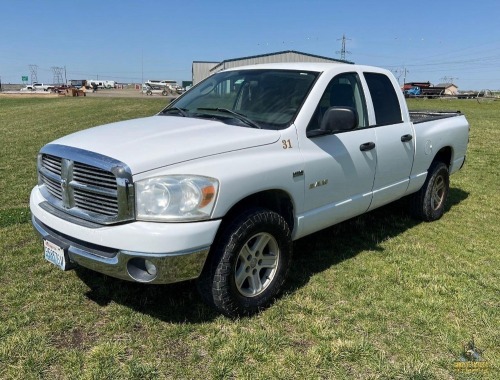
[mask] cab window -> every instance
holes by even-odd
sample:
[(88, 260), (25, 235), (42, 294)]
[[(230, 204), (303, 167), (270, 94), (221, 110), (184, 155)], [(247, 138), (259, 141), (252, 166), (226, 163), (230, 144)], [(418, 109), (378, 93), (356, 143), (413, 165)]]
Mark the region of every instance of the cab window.
[(319, 103), (307, 128), (307, 132), (320, 129), (321, 121), (327, 110), (331, 107), (346, 107), (354, 109), (358, 115), (358, 128), (364, 128), (368, 126), (368, 120), (366, 108), (366, 103), (359, 77), (357, 73), (343, 73), (333, 78), (327, 87)]
[(372, 100), (375, 113), (376, 125), (385, 125), (401, 123), (402, 121), (401, 109), (398, 98), (393, 85), (389, 78), (386, 75), (377, 73), (363, 73), (369, 89)]

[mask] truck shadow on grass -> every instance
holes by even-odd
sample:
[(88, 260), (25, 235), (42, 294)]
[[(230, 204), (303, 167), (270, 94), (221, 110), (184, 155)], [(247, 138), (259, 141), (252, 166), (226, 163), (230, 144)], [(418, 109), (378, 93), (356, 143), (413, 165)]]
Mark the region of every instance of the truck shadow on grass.
[[(294, 263), (290, 272), (287, 291), (292, 292), (304, 286), (309, 280), (311, 276), (332, 266), (354, 257), (363, 251), (384, 252), (380, 243), (397, 236), (423, 222), (412, 218), (408, 212), (409, 206), (407, 197), (380, 208), (305, 237), (296, 241), (294, 245)], [(445, 214), (468, 197), (469, 193), (457, 188), (450, 188), (445, 209)]]
[[(420, 223), (408, 216), (406, 198), (386, 206), (300, 239), (294, 243), (294, 258), (285, 289), (285, 293), (291, 293), (306, 285), (312, 276), (353, 257), (366, 250), (375, 251), (382, 251), (379, 243), (398, 235)], [(198, 295), (194, 281), (165, 285), (145, 285), (119, 280), (93, 272), (84, 268), (77, 268), (77, 276), (91, 288), (86, 295), (91, 300), (102, 306), (114, 302), (166, 322), (199, 323), (215, 319), (220, 315), (203, 303)], [(446, 212), (465, 200), (469, 194), (459, 188), (451, 188), (447, 204)]]

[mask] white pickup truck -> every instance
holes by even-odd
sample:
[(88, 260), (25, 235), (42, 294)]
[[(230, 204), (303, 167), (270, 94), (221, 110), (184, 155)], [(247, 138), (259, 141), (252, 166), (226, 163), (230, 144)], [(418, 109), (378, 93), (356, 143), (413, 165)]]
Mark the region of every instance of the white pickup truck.
[(25, 91), (50, 91), (55, 88), (54, 87), (53, 85), (46, 85), (42, 83), (33, 83), (32, 85), (28, 85), (22, 90)]
[(268, 64), (237, 68), (216, 73), (181, 96), (155, 116), (110, 124), (82, 131), (56, 140), (43, 147), (38, 155), (38, 185), (32, 190), (30, 202), (33, 226), (43, 238), (45, 258), (64, 270), (78, 265), (122, 279), (144, 283), (169, 283), (196, 279), (202, 298), (221, 312), (229, 316), (251, 314), (268, 305), (282, 288), (291, 262), (293, 241), (302, 237), (409, 195), (413, 215), (427, 221), (437, 220), (443, 213), (449, 189), (449, 175), (459, 170), (465, 161), (469, 130), (467, 119), (458, 112), (409, 113), (404, 97), (394, 77), (386, 70), (365, 66), (323, 63), (296, 63), (292, 64)]

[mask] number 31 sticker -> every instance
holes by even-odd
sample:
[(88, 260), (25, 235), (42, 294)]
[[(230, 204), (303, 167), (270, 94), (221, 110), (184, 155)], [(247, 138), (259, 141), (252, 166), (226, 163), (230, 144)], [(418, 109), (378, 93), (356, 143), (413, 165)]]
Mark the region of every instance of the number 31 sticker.
[(282, 145), (283, 149), (291, 149), (292, 147), (291, 140), (289, 139), (287, 140), (282, 140)]

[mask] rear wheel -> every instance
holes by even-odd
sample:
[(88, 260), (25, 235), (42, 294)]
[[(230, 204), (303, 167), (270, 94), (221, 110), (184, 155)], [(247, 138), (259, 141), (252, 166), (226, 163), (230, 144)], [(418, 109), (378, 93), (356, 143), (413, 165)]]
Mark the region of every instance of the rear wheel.
[(433, 163), (429, 169), (426, 180), (420, 190), (410, 196), (410, 207), (412, 215), (417, 218), (426, 221), (431, 221), (438, 220), (443, 215), (449, 191), (449, 171), (447, 166), (443, 163), (438, 161)]
[(290, 230), (285, 220), (278, 213), (268, 210), (259, 208), (243, 213), (226, 226), (214, 244), (210, 257), (198, 281), (198, 289), (203, 299), (208, 303), (227, 316), (250, 315), (269, 305), (282, 288), (290, 265), (292, 253), (292, 243)]

